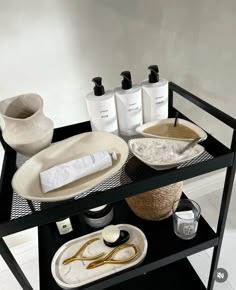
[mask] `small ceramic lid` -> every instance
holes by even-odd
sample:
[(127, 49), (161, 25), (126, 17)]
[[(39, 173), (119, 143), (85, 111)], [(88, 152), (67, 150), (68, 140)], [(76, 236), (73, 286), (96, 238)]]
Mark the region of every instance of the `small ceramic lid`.
[(95, 208), (89, 209), (89, 211), (96, 212), (100, 211), (106, 207), (108, 205), (106, 204)]

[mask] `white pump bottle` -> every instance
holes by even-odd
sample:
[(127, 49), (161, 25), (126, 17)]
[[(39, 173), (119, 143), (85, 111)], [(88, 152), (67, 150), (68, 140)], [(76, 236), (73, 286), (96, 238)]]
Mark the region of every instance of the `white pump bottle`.
[(137, 134), (136, 129), (138, 126), (142, 125), (143, 121), (142, 110), (142, 100), (141, 87), (136, 85), (133, 86), (132, 83), (131, 75), (129, 71), (125, 71), (120, 74), (123, 76), (122, 87), (115, 90), (116, 106), (117, 110), (119, 130), (120, 134), (125, 135), (133, 135)]
[(117, 120), (115, 100), (114, 93), (110, 91), (105, 92), (104, 88), (102, 84), (102, 77), (96, 77), (91, 80), (95, 83), (94, 92), (92, 92), (86, 96), (86, 100), (88, 112), (92, 129), (92, 131), (103, 131), (112, 133), (118, 135), (118, 125)]
[(157, 65), (152, 65), (147, 68), (150, 69), (149, 79), (143, 82), (142, 83), (143, 112), (144, 123), (155, 121), (168, 118), (168, 81), (164, 79), (159, 79), (159, 69)]

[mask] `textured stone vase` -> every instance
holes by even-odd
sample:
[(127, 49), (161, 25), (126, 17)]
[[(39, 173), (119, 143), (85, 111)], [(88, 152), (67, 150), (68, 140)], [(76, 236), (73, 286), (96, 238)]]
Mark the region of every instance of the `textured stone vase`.
[(31, 156), (35, 154), (45, 148), (49, 146), (52, 140), (53, 132), (53, 124), (52, 120), (46, 117), (43, 112), (43, 99), (39, 95), (35, 94), (26, 94), (6, 99), (0, 102), (1, 128), (4, 141), (15, 150), (20, 153), (27, 156)]

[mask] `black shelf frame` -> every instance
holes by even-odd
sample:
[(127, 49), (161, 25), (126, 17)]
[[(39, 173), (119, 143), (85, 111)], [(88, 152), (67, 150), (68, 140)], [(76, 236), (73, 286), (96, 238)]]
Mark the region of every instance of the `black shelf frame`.
[(236, 166), (236, 155), (235, 157), (236, 149), (236, 120), (203, 100), (192, 94), (187, 91), (179, 86), (171, 82), (169, 91), (170, 95), (170, 102), (173, 107), (173, 92), (175, 92), (207, 112), (233, 129), (232, 139), (231, 144), (231, 149), (234, 154), (232, 165), (227, 167), (226, 175), (220, 209), (218, 223), (216, 232), (219, 238), (218, 244), (214, 247), (211, 266), (207, 289), (212, 290), (214, 285), (214, 274), (217, 268), (218, 263), (222, 244), (223, 238), (227, 217), (231, 196), (234, 182)]
[[(227, 168), (222, 198), (216, 234), (213, 244), (207, 246), (213, 246), (214, 248), (207, 290), (212, 290), (214, 283), (213, 275), (217, 267), (227, 216), (235, 174), (236, 164), (235, 151), (236, 153), (236, 120), (218, 109), (172, 82), (169, 82), (169, 115), (174, 117), (176, 110), (173, 105), (174, 93), (176, 93), (199, 107), (225, 124), (233, 129), (231, 147), (227, 148), (216, 139), (208, 133), (208, 139), (203, 142), (203, 146), (214, 158), (199, 163), (180, 168), (156, 173), (147, 174), (142, 180), (118, 187), (109, 189), (108, 191), (96, 193), (92, 193), (85, 198), (69, 201), (44, 210), (34, 212), (16, 219), (10, 220), (13, 197), (13, 192), (11, 186), (11, 180), (16, 170), (16, 152), (8, 146), (0, 135), (5, 154), (2, 169), (0, 185), (0, 253), (19, 282), (23, 289), (32, 289), (32, 288), (9, 250), (3, 239), (4, 236), (36, 226), (40, 226), (40, 228), (49, 223), (68, 216), (74, 216), (90, 208), (98, 206), (105, 203), (111, 203), (120, 201), (129, 196), (200, 175), (222, 168)], [(59, 141), (71, 136), (84, 132), (91, 131), (90, 122), (82, 123), (55, 129), (54, 134), (53, 141)], [(116, 282), (122, 282), (122, 275), (115, 278)], [(175, 259), (170, 258), (167, 264), (171, 264)], [(187, 119), (180, 111), (180, 117)], [(30, 201), (28, 202), (31, 209), (34, 209)], [(109, 277), (107, 280), (107, 287), (109, 287)], [(157, 263), (152, 269), (159, 267)], [(201, 246), (196, 250), (201, 251)], [(178, 259), (184, 258), (180, 255)], [(186, 255), (191, 254), (186, 251)], [(139, 271), (135, 269), (129, 272), (134, 271)]]

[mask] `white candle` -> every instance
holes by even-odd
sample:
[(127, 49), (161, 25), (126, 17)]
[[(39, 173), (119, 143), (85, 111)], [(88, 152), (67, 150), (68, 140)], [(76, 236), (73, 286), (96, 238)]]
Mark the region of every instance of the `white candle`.
[(190, 236), (196, 233), (198, 226), (198, 221), (195, 221), (194, 218), (194, 212), (191, 210), (187, 210), (189, 211), (185, 211), (177, 212), (175, 213), (177, 217), (177, 231), (181, 234), (186, 236)]

